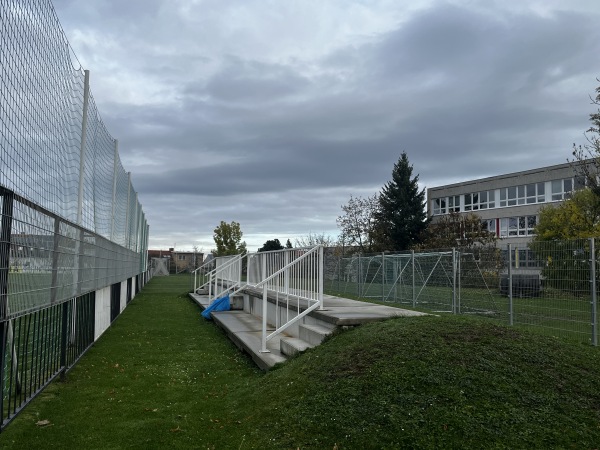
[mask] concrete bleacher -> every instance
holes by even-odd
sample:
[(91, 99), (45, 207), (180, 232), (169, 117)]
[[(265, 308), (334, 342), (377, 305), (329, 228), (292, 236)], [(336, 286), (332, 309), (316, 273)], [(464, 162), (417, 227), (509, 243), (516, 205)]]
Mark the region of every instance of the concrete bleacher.
[[(427, 315), (420, 312), (360, 301), (324, 295), (324, 309), (313, 310), (299, 322), (267, 342), (268, 352), (261, 352), (262, 326), (262, 299), (254, 289), (247, 288), (231, 298), (231, 311), (212, 312), (212, 317), (216, 325), (223, 329), (227, 335), (238, 348), (247, 353), (262, 370), (268, 370), (276, 364), (285, 361), (290, 357), (318, 345), (338, 328), (356, 326), (369, 322), (380, 321), (395, 317), (413, 317)], [(207, 293), (189, 293), (190, 297), (203, 310), (209, 306), (210, 302)], [(293, 300), (288, 300), (289, 306), (294, 312), (305, 309)], [(268, 300), (272, 309), (279, 300), (269, 295)], [(269, 325), (268, 332), (275, 328)]]

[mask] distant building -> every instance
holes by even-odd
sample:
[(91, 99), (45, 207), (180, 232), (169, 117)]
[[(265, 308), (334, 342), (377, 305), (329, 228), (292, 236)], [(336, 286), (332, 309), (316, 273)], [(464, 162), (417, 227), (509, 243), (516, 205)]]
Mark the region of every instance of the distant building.
[(428, 206), (428, 214), (433, 220), (451, 212), (455, 212), (463, 214), (474, 213), (481, 217), (488, 230), (496, 234), (504, 244), (528, 242), (534, 234), (534, 229), (539, 219), (539, 208), (552, 203), (560, 203), (573, 191), (584, 187), (584, 178), (578, 175), (570, 163), (557, 165), (490, 177), (430, 188), (427, 190)]
[(153, 258), (162, 258), (170, 260), (167, 265), (171, 273), (190, 272), (201, 266), (205, 255), (201, 252), (197, 252), (177, 251), (173, 248), (169, 248), (168, 250), (148, 250), (148, 257), (149, 261)]

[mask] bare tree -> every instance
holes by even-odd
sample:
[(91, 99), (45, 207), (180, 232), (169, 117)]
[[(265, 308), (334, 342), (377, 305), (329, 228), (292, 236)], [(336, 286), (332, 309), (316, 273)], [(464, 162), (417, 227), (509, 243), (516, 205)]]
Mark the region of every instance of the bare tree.
[(469, 249), (487, 247), (495, 247), (497, 239), (495, 233), (490, 232), (483, 223), (480, 217), (473, 213), (463, 215), (452, 211), (450, 214), (442, 216), (435, 222), (430, 222), (420, 237), (420, 243), (413, 248), (420, 251), (438, 249), (447, 249), (457, 247), (461, 249)]
[[(598, 177), (600, 173), (600, 108), (595, 112), (590, 114), (589, 120), (593, 123), (584, 133), (587, 143), (578, 146), (573, 143), (573, 150), (574, 162), (576, 162), (575, 168), (580, 175), (584, 177), (587, 185), (593, 191), (595, 195), (600, 197), (600, 181)], [(600, 106), (600, 86), (595, 89), (596, 97), (590, 96), (591, 103), (596, 106)], [(600, 82), (600, 78), (596, 80)]]
[(341, 230), (342, 234), (342, 238), (345, 244), (358, 246), (359, 250), (364, 253), (372, 252), (374, 238), (375, 216), (379, 203), (378, 195), (374, 194), (373, 196), (365, 198), (351, 196), (347, 204), (341, 207), (344, 213), (336, 219), (338, 226)]
[(325, 247), (331, 247), (336, 245), (335, 239), (330, 236), (323, 233), (320, 234), (311, 232), (307, 236), (301, 237), (295, 239), (295, 243), (297, 248), (306, 248), (313, 247), (317, 245), (322, 245)]

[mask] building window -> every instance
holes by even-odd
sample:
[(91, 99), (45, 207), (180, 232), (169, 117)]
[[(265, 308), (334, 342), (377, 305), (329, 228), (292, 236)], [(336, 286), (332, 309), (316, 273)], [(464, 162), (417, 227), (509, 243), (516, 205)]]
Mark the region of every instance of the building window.
[(537, 223), (537, 216), (520, 216), (518, 217), (509, 217), (500, 219), (500, 237), (526, 236), (530, 236), (534, 235), (535, 227)]
[(465, 211), (472, 211), (491, 208), (495, 208), (495, 192), (492, 190), (466, 194), (464, 195), (465, 201)]
[(565, 195), (569, 193), (572, 189), (572, 179), (560, 179), (558, 180), (553, 180), (551, 183), (551, 187), (552, 201), (559, 201), (564, 199)]
[(512, 206), (536, 203), (543, 203), (545, 200), (545, 184), (541, 182), (539, 183), (533, 183), (525, 185), (514, 186), (500, 189), (500, 199), (499, 203), (500, 207)]
[(446, 202), (446, 198), (439, 198), (433, 200), (433, 215), (437, 215), (446, 214), (447, 212)]
[(178, 254), (178, 259), (179, 261), (183, 261), (186, 260), (186, 255), (184, 254)]
[(551, 197), (552, 201), (559, 201), (569, 197), (570, 193), (576, 190), (582, 189), (585, 185), (585, 181), (583, 177), (577, 177), (564, 179), (554, 180), (551, 183)]
[(496, 228), (496, 219), (483, 219), (482, 221), (482, 225), (483, 229), (488, 231), (493, 234), (496, 235), (498, 234)]
[(460, 196), (451, 196), (449, 197), (448, 198), (448, 212), (460, 212)]
[(537, 203), (541, 203), (545, 202), (545, 185), (544, 181), (539, 183), (534, 183), (526, 185), (525, 190), (526, 188), (526, 203), (528, 204)]

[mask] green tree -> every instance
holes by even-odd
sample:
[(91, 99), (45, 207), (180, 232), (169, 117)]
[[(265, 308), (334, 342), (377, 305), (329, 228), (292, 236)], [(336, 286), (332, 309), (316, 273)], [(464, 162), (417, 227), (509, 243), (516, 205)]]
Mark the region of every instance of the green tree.
[(419, 250), (446, 249), (455, 248), (468, 250), (476, 248), (489, 247), (495, 247), (497, 239), (495, 233), (490, 232), (484, 224), (479, 216), (473, 213), (465, 214), (461, 214), (454, 212), (443, 216), (434, 222), (430, 222), (420, 237), (421, 242), (414, 247), (415, 250)]
[[(585, 178), (586, 184), (596, 196), (600, 197), (600, 181), (598, 176), (600, 173), (600, 108), (595, 112), (590, 114), (589, 120), (592, 124), (584, 134), (587, 143), (578, 146), (573, 143), (573, 155), (577, 164), (575, 167), (579, 174)], [(590, 96), (592, 104), (600, 106), (600, 86), (595, 89), (596, 97)], [(600, 78), (596, 80), (600, 82)]]
[(242, 241), (242, 231), (238, 222), (233, 221), (229, 224), (221, 220), (220, 225), (215, 228), (213, 237), (216, 247), (212, 252), (214, 256), (222, 256), (239, 254), (246, 251), (246, 245), (245, 241)]
[[(280, 239), (275, 239), (271, 240), (267, 240), (263, 245), (258, 251), (258, 252), (262, 252), (280, 250), (284, 249), (279, 240)], [(289, 243), (289, 238), (288, 241)]]
[(413, 167), (409, 163), (407, 155), (404, 151), (398, 161), (394, 166), (392, 173), (392, 180), (385, 184), (379, 196), (379, 207), (375, 215), (374, 239), (377, 244), (378, 250), (407, 250), (419, 242), (419, 238), (429, 221), (426, 214), (426, 206), (425, 189), (419, 191), (418, 180), (418, 175), (412, 177)]
[(542, 269), (542, 274), (546, 280), (546, 284), (555, 288), (577, 293), (586, 293), (589, 289), (589, 271), (590, 251), (588, 237), (600, 236), (600, 198), (590, 189), (583, 189), (572, 194), (571, 198), (556, 206), (549, 205), (541, 209), (538, 223), (535, 229), (536, 235), (529, 246), (536, 256)]
[(539, 221), (535, 229), (536, 236), (534, 242), (565, 240), (579, 238), (587, 238), (600, 235), (600, 197), (594, 194), (591, 189), (583, 189), (573, 193), (570, 198), (566, 200), (557, 206), (550, 205), (540, 209), (539, 216)]
[(288, 249), (292, 249), (293, 247), (291, 242), (289, 238), (288, 237), (285, 248)]
[(342, 233), (344, 244), (357, 246), (362, 253), (367, 253), (373, 251), (373, 247), (375, 220), (375, 216), (379, 203), (377, 193), (371, 197), (364, 198), (351, 196), (347, 204), (342, 206), (344, 214), (338, 217), (336, 221)]

